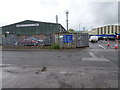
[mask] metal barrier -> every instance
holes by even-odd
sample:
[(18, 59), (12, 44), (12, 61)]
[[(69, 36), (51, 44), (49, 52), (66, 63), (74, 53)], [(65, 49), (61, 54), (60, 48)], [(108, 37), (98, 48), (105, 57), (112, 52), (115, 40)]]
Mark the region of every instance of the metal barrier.
[(54, 40), (56, 44), (59, 44), (60, 46), (60, 48), (73, 48), (84, 47), (89, 46), (89, 38), (88, 33), (73, 33), (69, 34), (55, 34), (54, 36), (55, 40)]
[(38, 40), (40, 43), (37, 45), (51, 45), (53, 42), (52, 38), (53, 40), (52, 34), (48, 35), (28, 35), (30, 36), (26, 35), (22, 35), (18, 36), (16, 35), (11, 35), (7, 37), (2, 37), (2, 43), (3, 47), (5, 45), (25, 45), (20, 42), (22, 42), (26, 39), (30, 38), (34, 38), (32, 39), (36, 41)]
[(36, 45), (43, 46), (49, 46), (53, 44), (59, 44), (60, 46), (60, 48), (71, 48), (84, 47), (89, 46), (89, 38), (88, 33), (76, 33), (70, 34), (72, 33), (68, 34), (70, 33), (58, 33), (56, 34), (51, 34), (47, 35), (43, 34), (39, 35), (18, 35), (20, 36), (14, 35), (10, 35), (7, 37), (3, 37), (2, 39), (2, 43), (3, 47), (5, 45), (14, 45), (12, 46), (21, 45), (25, 45), (27, 44), (22, 44), (20, 43), (26, 39), (31, 38), (31, 37), (36, 39), (42, 42)]

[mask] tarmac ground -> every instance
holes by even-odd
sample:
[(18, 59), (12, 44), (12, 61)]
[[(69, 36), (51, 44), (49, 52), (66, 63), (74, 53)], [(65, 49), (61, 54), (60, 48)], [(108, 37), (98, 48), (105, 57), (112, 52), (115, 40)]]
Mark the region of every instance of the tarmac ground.
[(118, 59), (119, 49), (114, 49), (115, 42), (111, 42), (110, 41), (111, 45), (110, 47), (107, 46), (107, 42), (105, 41), (101, 41), (97, 43), (90, 43), (90, 47), (73, 49), (52, 50), (5, 50), (1, 51), (1, 56), (2, 60), (0, 68), (3, 71), (1, 72), (2, 78), (1, 76), (2, 84), (2, 88), (118, 88)]

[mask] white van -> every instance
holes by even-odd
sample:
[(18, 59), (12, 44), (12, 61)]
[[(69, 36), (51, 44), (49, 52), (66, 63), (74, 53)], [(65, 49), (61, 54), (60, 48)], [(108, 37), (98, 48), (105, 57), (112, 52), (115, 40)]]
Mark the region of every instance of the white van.
[(91, 36), (89, 40), (90, 42), (94, 43), (98, 42), (98, 36)]

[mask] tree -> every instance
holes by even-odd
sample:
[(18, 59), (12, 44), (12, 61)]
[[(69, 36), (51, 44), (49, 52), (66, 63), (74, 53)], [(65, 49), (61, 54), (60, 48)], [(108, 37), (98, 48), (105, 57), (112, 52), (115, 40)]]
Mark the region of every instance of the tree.
[(76, 31), (74, 29), (70, 29), (67, 31)]

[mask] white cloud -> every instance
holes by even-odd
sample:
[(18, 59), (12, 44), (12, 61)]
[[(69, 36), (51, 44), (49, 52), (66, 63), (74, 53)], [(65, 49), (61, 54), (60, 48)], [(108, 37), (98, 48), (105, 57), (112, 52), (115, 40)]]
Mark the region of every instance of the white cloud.
[[(96, 0), (100, 2), (93, 3), (87, 1), (94, 1), (92, 0), (84, 0), (84, 3), (83, 0), (0, 0), (0, 12), (1, 10), (0, 19), (0, 26), (1, 26), (14, 23), (25, 20), (32, 20), (48, 22), (55, 22), (55, 16), (58, 15), (59, 20), (58, 20), (60, 24), (62, 24), (66, 29), (66, 21), (65, 10), (69, 9), (69, 28), (74, 28), (72, 29), (78, 30), (79, 29), (79, 25), (81, 22), (81, 28), (85, 26), (88, 30), (92, 25), (94, 27), (107, 24), (113, 24), (118, 22), (116, 20), (118, 19), (116, 13), (117, 15), (117, 10), (116, 10), (118, 6), (117, 5), (116, 7), (117, 3), (110, 3), (112, 0), (108, 0), (110, 1), (110, 2), (105, 3), (101, 3), (100, 0)], [(105, 0), (105, 1), (109, 1), (107, 0)], [(118, 1), (116, 0), (114, 0), (114, 1)]]

